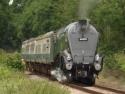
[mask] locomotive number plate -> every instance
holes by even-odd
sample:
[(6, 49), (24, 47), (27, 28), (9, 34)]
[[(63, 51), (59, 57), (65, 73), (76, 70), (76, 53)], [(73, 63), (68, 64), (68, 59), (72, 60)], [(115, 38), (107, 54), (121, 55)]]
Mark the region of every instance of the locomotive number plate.
[(79, 38), (79, 41), (88, 41), (88, 38)]

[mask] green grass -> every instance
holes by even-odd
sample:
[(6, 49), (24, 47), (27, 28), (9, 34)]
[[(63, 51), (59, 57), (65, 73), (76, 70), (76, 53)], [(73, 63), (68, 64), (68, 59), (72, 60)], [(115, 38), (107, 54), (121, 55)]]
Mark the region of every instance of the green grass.
[(15, 72), (11, 70), (6, 67), (1, 65), (0, 68), (0, 94), (67, 94), (69, 93), (65, 87), (60, 88), (62, 87), (61, 86), (57, 84), (52, 82), (48, 82), (47, 80), (37, 79), (33, 80), (26, 77), (23, 73), (19, 72)]
[(119, 51), (119, 52), (106, 55), (104, 59), (104, 64), (107, 69), (111, 70), (115, 70), (125, 72), (125, 53), (124, 55), (123, 51)]
[(101, 74), (102, 77), (106, 79), (114, 79), (119, 82), (121, 83), (125, 83), (125, 73), (124, 75), (125, 69), (125, 53), (124, 55), (123, 51), (115, 53), (114, 53), (111, 55), (105, 56), (104, 62), (104, 66), (103, 70)]
[(49, 82), (46, 80), (38, 79), (32, 80), (34, 79), (29, 79), (25, 74), (24, 76), (22, 69), (23, 71), (23, 65), (21, 63), (21, 59), (20, 54), (16, 52), (17, 53), (6, 53), (5, 51), (1, 50), (0, 51), (0, 94), (69, 94), (68, 90), (65, 88), (60, 86), (60, 85), (56, 83)]
[(115, 53), (115, 58), (120, 67), (120, 71), (121, 70), (125, 72), (125, 54), (123, 53), (117, 53), (116, 55)]

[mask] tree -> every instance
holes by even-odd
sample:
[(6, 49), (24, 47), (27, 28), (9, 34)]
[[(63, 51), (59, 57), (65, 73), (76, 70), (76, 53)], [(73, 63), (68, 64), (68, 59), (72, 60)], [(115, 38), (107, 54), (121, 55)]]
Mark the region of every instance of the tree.
[(113, 51), (113, 52), (121, 50), (125, 47), (124, 41), (125, 41), (124, 35), (125, 37), (125, 18), (124, 14), (125, 9), (125, 5), (123, 5), (124, 0), (101, 0), (103, 1), (99, 3), (95, 9), (94, 8), (90, 16), (93, 22), (97, 28), (97, 30), (99, 30), (102, 36), (101, 37), (101, 48), (104, 52)]
[(0, 48), (7, 49), (5, 48), (9, 49), (12, 48), (16, 48), (15, 41), (16, 41), (15, 37), (16, 38), (15, 32), (15, 28), (13, 24), (11, 22), (12, 20), (11, 15), (12, 17), (11, 12), (10, 8), (9, 10), (8, 2), (4, 0), (1, 0), (0, 3)]

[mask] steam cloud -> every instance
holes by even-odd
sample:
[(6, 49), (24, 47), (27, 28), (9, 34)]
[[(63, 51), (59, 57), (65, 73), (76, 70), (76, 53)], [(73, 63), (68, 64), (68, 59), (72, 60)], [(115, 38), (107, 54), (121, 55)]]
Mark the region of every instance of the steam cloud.
[(102, 0), (80, 0), (79, 3), (79, 10), (78, 15), (80, 19), (87, 18), (90, 12), (93, 8), (95, 6), (96, 6), (97, 3), (101, 1)]

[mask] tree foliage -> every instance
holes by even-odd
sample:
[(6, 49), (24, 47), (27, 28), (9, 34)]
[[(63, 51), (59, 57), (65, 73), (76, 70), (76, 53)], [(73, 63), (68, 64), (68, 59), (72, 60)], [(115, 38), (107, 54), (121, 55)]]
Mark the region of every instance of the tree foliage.
[(125, 4), (124, 6), (125, 2), (124, 0), (102, 0), (96, 7), (92, 12), (90, 16), (92, 20), (93, 23), (101, 33), (101, 50), (105, 51), (105, 53), (110, 51), (115, 52), (123, 49), (125, 46), (124, 41), (125, 43), (125, 37), (124, 39), (125, 33)]
[[(7, 48), (8, 50), (8, 46), (10, 48), (20, 48), (21, 44), (21, 42), (32, 37), (34, 37), (47, 32), (54, 30), (56, 30), (64, 26), (77, 18), (76, 14), (78, 2), (77, 0), (65, 0), (67, 1), (61, 0), (14, 0), (14, 2), (12, 6), (8, 6), (8, 2), (3, 0), (2, 0), (4, 3), (1, 3), (2, 7), (2, 9), (0, 9), (0, 28), (2, 28), (0, 32), (1, 37), (0, 38), (1, 45), (0, 48)], [(4, 10), (4, 9), (8, 11), (6, 13)], [(6, 5), (4, 5), (5, 2)]]
[(1, 0), (0, 3), (0, 48), (8, 48), (9, 50), (10, 46), (15, 48), (17, 46), (13, 43), (16, 41), (15, 37), (16, 39), (15, 29), (14, 24), (13, 26), (12, 19), (11, 10), (10, 10), (6, 1), (7, 0)]
[[(60, 28), (77, 19), (78, 7), (78, 3), (80, 3), (76, 0), (25, 0), (14, 0), (13, 6), (9, 6), (8, 3), (9, 0), (1, 0), (0, 3), (0, 48), (9, 49), (13, 49), (17, 48), (17, 49), (21, 47), (21, 42), (32, 37), (35, 37), (41, 34), (43, 34), (50, 31), (59, 29)], [(120, 50), (124, 48), (125, 46), (124, 42), (125, 40), (124, 35), (125, 37), (125, 4), (124, 6), (125, 2), (124, 0), (101, 0), (101, 2), (97, 4), (97, 5), (92, 11), (90, 14), (90, 19), (97, 29), (97, 30), (101, 32), (101, 42), (100, 47), (101, 51), (108, 52), (110, 51), (112, 54), (112, 52)]]
[(100, 33), (101, 33), (100, 40), (101, 40), (100, 44), (99, 49), (105, 56), (105, 61), (104, 59), (105, 64), (108, 69), (120, 70), (124, 71), (124, 66), (125, 66), (123, 62), (124, 59), (121, 57), (125, 57), (123, 55), (123, 51), (125, 47), (125, 0), (101, 0), (101, 2), (93, 9), (91, 15), (90, 13), (90, 17), (92, 21), (92, 22)]

